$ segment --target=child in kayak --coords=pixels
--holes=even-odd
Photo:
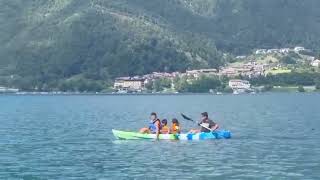
[[[161,123],[159,119],[157,118],[157,114],[153,112],[154,113],[151,113],[149,126],[147,129],[147,127],[140,129],[139,133],[147,133],[156,134],[158,139],[161,127]]]
[[[179,126],[179,121],[175,118],[173,119],[172,120],[172,124],[171,128],[170,133],[175,134],[179,134],[181,131],[180,124]]]
[[[167,124],[167,119],[163,119],[161,122],[161,126],[160,133],[163,134],[169,134],[170,133],[170,129]]]

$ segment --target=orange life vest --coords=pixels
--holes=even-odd
[[[170,130],[168,126],[162,126],[161,129],[161,133],[164,134],[168,134]]]
[[[171,133],[174,134],[180,133],[180,129],[179,125],[178,125],[174,123],[173,122],[171,129]]]

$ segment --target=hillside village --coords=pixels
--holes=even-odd
[[[269,74],[290,73],[293,68],[296,69],[303,64],[308,64],[307,68],[316,68],[320,67],[320,60],[310,55],[302,55],[302,51],[309,51],[302,47],[296,47],[294,48],[268,49],[257,49],[252,55],[246,56],[239,56],[235,57],[236,61],[218,69],[198,69],[188,70],[185,72],[174,72],[170,73],[166,72],[153,72],[153,73],[140,76],[126,77],[119,77],[115,79],[114,86],[115,91],[119,93],[136,92],[141,92],[146,90],[146,85],[151,83],[159,79],[169,79],[172,83],[171,87],[174,89],[174,78],[186,78],[189,80],[198,79],[202,76],[216,77],[220,79],[223,78],[227,78],[230,80],[228,86],[232,89],[234,93],[243,92],[253,92],[250,83],[250,79],[261,76],[266,76]],[[294,67],[279,61],[280,58],[289,56],[291,54],[297,55],[302,63],[298,64]],[[245,77],[249,79],[249,81],[240,79],[241,77]]]
[[[138,76],[126,77],[119,77],[115,78],[112,88],[106,92],[121,93],[158,93],[162,92],[169,93],[178,93],[179,91],[177,87],[177,79],[186,80],[187,83],[191,84],[203,77],[217,79],[222,82],[219,88],[214,89],[210,89],[201,92],[211,93],[232,92],[236,94],[241,93],[253,93],[258,90],[261,90],[262,87],[251,82],[260,77],[267,77],[268,75],[287,74],[292,72],[307,73],[320,73],[320,61],[317,57],[312,55],[312,51],[308,50],[303,47],[296,47],[294,48],[266,49],[257,49],[252,52],[252,54],[239,56],[234,57],[232,62],[227,63],[226,65],[216,69],[212,68],[208,69],[189,69],[184,72],[155,72]],[[19,89],[16,88],[0,87],[0,93],[18,93]],[[156,82],[165,80],[167,85],[163,88],[154,88]],[[190,92],[188,89],[182,92]],[[207,81],[208,84],[213,82]]]

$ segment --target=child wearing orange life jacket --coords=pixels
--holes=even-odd
[[[161,122],[161,126],[160,133],[163,134],[169,134],[170,133],[170,129],[167,124],[167,119],[163,119]]]
[[[172,124],[171,128],[170,133],[175,134],[179,134],[181,131],[180,124],[179,126],[179,121],[175,118],[173,119],[172,120]]]

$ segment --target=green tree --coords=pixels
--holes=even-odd
[[[317,81],[316,79],[315,86],[316,90],[320,90],[320,79],[318,79]]]
[[[175,78],[174,81],[175,86],[175,90],[179,92],[186,92],[188,91],[187,87],[188,89],[188,81],[186,77],[181,77],[183,78]]]
[[[280,57],[280,62],[284,64],[296,64],[296,60],[290,56],[285,56],[281,58]]]
[[[232,93],[234,91],[229,87],[227,86],[223,88],[222,91],[222,92],[227,93]]]
[[[164,88],[171,88],[172,82],[172,80],[168,78],[161,78],[160,81],[161,86]]]
[[[145,84],[145,88],[148,90],[152,90],[153,88],[153,82],[150,82]]]
[[[251,83],[254,85],[264,85],[283,86],[290,86],[295,85],[310,86],[315,85],[315,81],[320,78],[320,73],[301,73],[293,72],[291,73],[286,73],[273,75],[261,76],[250,79]]]
[[[274,87],[271,85],[265,85],[262,90],[263,91],[268,92],[266,91],[271,91]]]
[[[305,92],[305,90],[303,86],[299,86],[298,88],[298,92]]]
[[[161,83],[161,81],[162,80],[158,79],[154,81],[153,84],[153,89],[155,92],[159,92],[163,91],[164,88],[163,87]]]
[[[184,81],[180,83],[180,89],[185,92],[202,93],[207,93],[211,90],[217,90],[222,85],[219,79],[215,77],[212,77],[202,76],[198,79],[191,80],[188,82],[189,81]]]

